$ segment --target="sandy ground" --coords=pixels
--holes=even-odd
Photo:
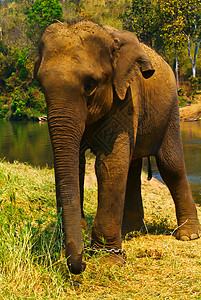
[[[201,92],[195,96],[195,98],[194,103],[188,106],[181,108],[180,109],[180,119],[183,121],[196,121],[200,119],[201,119]]]

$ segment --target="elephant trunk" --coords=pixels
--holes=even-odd
[[[67,113],[64,109],[59,110],[57,105],[56,109],[48,107],[48,122],[52,145],[54,157],[55,173],[57,185],[57,197],[59,194],[62,208],[62,217],[65,236],[65,252],[67,260],[67,264],[71,272],[75,274],[78,274],[84,271],[86,265],[82,260],[83,247],[81,223],[80,191],[79,184],[79,153],[81,140],[85,126],[85,117],[83,117],[83,112],[80,112],[75,109],[68,109]]]

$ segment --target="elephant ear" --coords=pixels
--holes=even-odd
[[[41,62],[41,58],[40,55],[38,55],[35,61],[34,66],[34,78],[37,79],[37,75],[40,67]]]
[[[39,52],[35,60],[34,67],[34,73],[33,71],[34,78],[38,80],[38,75],[42,60],[42,52],[43,44],[40,40],[39,48]]]
[[[116,30],[112,32],[109,30],[112,35],[116,44],[115,48],[119,51],[115,51],[114,58],[114,68],[115,72],[114,77],[114,85],[116,92],[118,96],[121,100],[125,99],[126,93],[129,86],[133,80],[135,76],[136,72],[136,65],[138,66],[141,72],[143,77],[147,79],[153,75],[155,71],[150,60],[148,56],[140,44],[135,34],[125,31],[116,31]]]

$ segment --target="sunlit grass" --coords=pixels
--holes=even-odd
[[[143,184],[142,188],[145,213],[146,234],[134,234],[134,238],[123,240],[123,247],[127,252],[127,263],[122,267],[104,265],[100,260],[101,254],[91,258],[87,248],[83,257],[87,263],[86,271],[82,275],[76,276],[70,274],[67,268],[63,252],[63,241],[60,229],[60,221],[57,223],[54,178],[53,170],[33,168],[27,165],[16,162],[12,164],[1,162],[0,167],[0,282],[0,299],[113,299],[201,299],[201,239],[189,242],[179,242],[171,235],[176,227],[176,221],[173,202],[166,188],[155,180],[148,182],[143,178]],[[96,209],[97,188],[92,171],[93,163],[89,161],[87,172],[87,185],[85,189],[85,209],[88,226],[92,224]],[[89,239],[85,236],[85,247],[90,247]],[[201,211],[198,207],[200,217]]]

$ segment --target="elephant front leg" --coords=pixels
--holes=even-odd
[[[126,142],[122,145],[117,142],[114,147],[111,153],[107,155],[102,154],[97,157],[96,162],[96,172],[98,183],[98,204],[97,213],[94,222],[92,230],[92,247],[99,249],[105,249],[109,250],[112,249],[119,250],[119,253],[121,253],[121,230],[123,215],[124,204],[126,187],[129,165],[129,158],[130,152],[129,141],[125,138]]]
[[[142,159],[138,159],[132,161],[129,168],[127,184],[125,200],[124,211],[122,229],[122,235],[124,236],[130,232],[134,231],[138,231],[142,228],[144,227],[144,214],[142,202],[141,189],[141,175],[142,163]]]
[[[81,152],[80,150],[79,165],[79,179],[80,193],[80,197],[81,215],[81,220],[82,228],[87,234],[87,226],[85,218],[83,206],[84,196],[84,186],[85,168],[86,161],[85,158],[85,152],[83,151]]]

